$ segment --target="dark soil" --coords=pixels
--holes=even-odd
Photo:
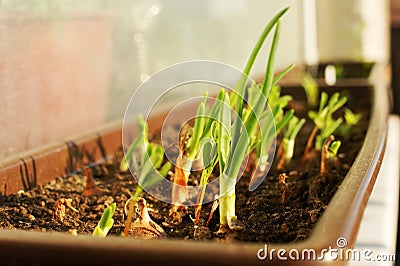
[[[302,130],[296,144],[295,157],[287,168],[288,197],[285,205],[281,204],[282,186],[278,184],[278,172],[273,164],[267,178],[253,193],[248,191],[248,174],[242,177],[237,186],[236,193],[236,203],[237,217],[242,229],[228,236],[216,234],[219,227],[219,220],[218,209],[214,214],[208,227],[205,227],[211,207],[211,202],[203,207],[199,226],[195,228],[191,217],[194,217],[194,209],[190,208],[186,211],[181,213],[182,220],[179,224],[169,216],[170,205],[159,201],[150,196],[142,194],[147,200],[151,218],[165,230],[168,238],[205,240],[210,239],[218,241],[232,240],[273,243],[294,242],[307,238],[314,226],[347,173],[349,167],[353,162],[363,142],[368,123],[368,111],[355,109],[363,112],[364,118],[354,129],[349,139],[340,138],[342,142],[340,153],[341,165],[323,175],[319,175],[319,158],[317,157],[309,162],[305,171],[300,170],[300,159],[302,154],[312,126],[309,122]],[[74,234],[91,234],[98,222],[104,209],[114,201],[118,205],[114,217],[115,223],[109,234],[120,235],[124,229],[124,218],[123,207],[135,187],[135,181],[129,173],[122,173],[118,171],[119,161],[122,156],[122,152],[117,150],[113,161],[92,167],[92,171],[98,186],[102,191],[102,195],[92,196],[82,196],[86,181],[84,172],[67,177],[60,177],[47,184],[28,191],[21,191],[16,195],[10,195],[4,198],[0,210],[0,229],[14,229],[67,232]],[[55,208],[56,202],[63,198],[72,200],[71,205],[77,212],[66,206],[64,220],[56,219]]]

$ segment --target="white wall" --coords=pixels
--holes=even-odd
[[[351,60],[381,62],[388,62],[389,54],[389,0],[338,0],[334,1],[328,0],[317,0],[317,10],[318,14],[317,19],[318,51],[320,61]]]
[[[148,69],[142,69],[141,72],[153,73],[171,64],[189,60],[204,59],[224,62],[240,69],[244,67],[251,50],[266,23],[279,11],[288,6],[292,7],[282,19],[281,39],[277,59],[277,67],[283,67],[292,63],[299,63],[302,52],[301,48],[302,36],[301,13],[299,1],[292,0],[278,1],[252,0],[254,1],[240,0],[208,0],[204,1],[190,0],[185,1],[172,0],[168,1],[159,1],[154,3],[139,1],[142,5],[147,5],[149,10],[154,9],[158,10],[157,14],[143,31],[141,40],[146,48],[145,55],[142,60],[148,60],[142,65],[147,65]],[[263,74],[267,55],[264,52],[256,66],[255,77]],[[146,21],[146,15],[142,15],[142,21]],[[140,28],[136,31],[140,33]]]

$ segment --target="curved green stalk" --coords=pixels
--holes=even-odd
[[[229,152],[224,152],[223,147],[218,146],[218,150],[221,176],[220,177],[220,228],[228,226],[231,230],[235,228],[236,215],[235,214],[235,184],[242,164],[244,160],[250,152],[250,147],[253,143],[257,143],[257,136],[259,120],[267,105],[267,99],[274,80],[274,64],[279,36],[280,25],[279,19],[287,10],[287,8],[280,12],[268,23],[251,54],[248,62],[244,70],[244,74],[235,86],[235,92],[231,97],[231,106],[235,106],[237,114],[234,119],[231,131],[232,137],[229,143]],[[243,112],[244,102],[243,98],[246,85],[246,81],[258,52],[269,33],[275,26],[275,32],[273,38],[267,63],[265,80],[261,88],[261,93],[256,91],[250,92],[250,102],[256,102],[254,106],[249,105],[247,113]],[[265,148],[269,143],[265,143],[268,134],[264,134],[258,144]],[[223,130],[220,130],[219,142],[224,141]],[[220,122],[224,120],[224,112],[221,111]],[[290,115],[284,117],[285,121]]]
[[[148,142],[147,123],[139,118],[138,120],[139,134],[137,138],[132,142],[140,144],[132,144],[136,149],[132,151],[132,155],[136,152],[142,152],[140,163],[138,163],[136,158],[132,157],[134,163],[134,167],[138,178],[138,184],[135,191],[132,195],[130,199],[129,209],[125,223],[124,235],[128,237],[134,211],[134,207],[138,198],[143,190],[161,182],[168,172],[172,165],[168,162],[161,166],[164,158],[164,151],[162,146],[151,143]],[[161,167],[160,171],[156,170]]]

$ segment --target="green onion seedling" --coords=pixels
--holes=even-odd
[[[201,212],[202,206],[204,200],[206,188],[210,176],[218,161],[216,154],[216,143],[211,139],[205,139],[201,145],[201,151],[204,168],[202,171],[200,181],[200,186],[201,190],[196,204],[195,217],[195,225],[198,225]]]
[[[270,114],[264,114],[267,107],[267,98],[274,84],[274,62],[277,46],[280,26],[279,19],[287,10],[287,8],[280,12],[267,24],[253,50],[243,72],[244,74],[235,87],[235,92],[229,98],[229,94],[225,93],[223,101],[225,104],[221,107],[218,127],[217,148],[218,160],[221,174],[220,179],[220,196],[219,200],[220,222],[220,228],[219,232],[226,232],[226,230],[237,229],[235,210],[235,184],[242,164],[253,148],[258,147],[259,153],[259,160],[264,164],[265,152],[268,152],[269,138],[268,129],[273,123],[264,126],[263,123],[275,120]],[[266,38],[275,26],[275,30],[270,51],[266,71],[265,79],[260,87],[255,86],[260,90],[248,91],[254,95],[249,95],[248,108],[246,112],[243,96],[246,88],[246,78],[249,74],[259,51]],[[237,114],[233,119],[233,123],[230,122],[230,110],[229,105],[233,107]],[[293,113],[292,111],[282,118],[281,125],[285,124]],[[265,121],[259,121],[260,118]]]
[[[276,136],[279,135],[282,130],[291,119],[295,111],[291,110],[285,112],[284,108],[287,106],[288,102],[292,100],[292,97],[287,95],[281,97],[281,88],[277,86],[272,87],[268,96],[268,104],[272,111],[265,111],[261,116],[260,122],[261,126],[261,130],[258,134],[257,141],[255,144],[256,152],[256,158],[254,163],[257,167],[254,168],[251,178],[249,188],[252,191],[261,182],[258,178],[263,176],[268,165],[269,152]]]
[[[197,111],[197,116],[194,125],[193,134],[189,134],[189,137],[180,143],[180,153],[177,159],[177,166],[185,164],[182,162],[184,154],[186,157],[186,161],[190,163],[185,165],[190,166],[194,159],[198,160],[204,168],[201,174],[199,195],[196,204],[196,224],[198,223],[207,184],[210,176],[214,168],[218,161],[215,150],[216,148],[215,139],[211,135],[218,119],[221,103],[225,94],[223,90],[220,91],[213,105],[210,110],[206,112],[205,108],[207,93],[205,95]],[[176,216],[179,206],[186,200],[188,192],[187,187],[187,182],[190,171],[186,171],[180,167],[175,167],[175,171],[174,186],[172,190],[172,197],[174,204],[170,211],[170,215]],[[197,147],[191,149],[189,147]],[[214,152],[211,156],[210,152]]]
[[[146,148],[149,143],[148,138],[148,129],[147,124],[143,119],[143,118],[140,114],[137,119],[138,129],[138,135],[132,142],[128,148],[126,153],[120,164],[120,172],[124,172],[128,171],[131,160],[133,160],[133,163],[136,163],[135,156],[135,152],[139,151],[140,157],[140,155],[145,153]],[[139,166],[135,165],[136,169]]]
[[[104,211],[98,224],[95,228],[92,235],[102,237],[106,237],[109,231],[112,227],[114,223],[114,219],[112,217],[115,211],[116,207],[116,203],[114,201],[114,203],[107,207]]]
[[[360,113],[357,114],[352,112],[350,109],[346,108],[344,108],[344,115],[345,123],[342,124],[339,128],[339,133],[341,136],[348,137],[351,133],[352,127],[359,123],[362,117],[362,114]]]
[[[302,81],[302,85],[304,90],[306,94],[307,104],[312,108],[316,107],[318,103],[319,92],[319,88],[317,83],[316,82],[308,72],[307,74],[305,74]]]
[[[136,147],[131,152],[132,156],[135,153],[142,153],[140,157],[140,165],[137,161],[137,158],[132,158],[133,167],[137,175],[138,184],[135,191],[132,195],[129,201],[129,208],[125,225],[124,235],[128,237],[134,211],[134,207],[138,198],[143,190],[152,186],[162,181],[164,177],[166,177],[171,165],[168,161],[163,166],[162,164],[164,156],[164,152],[162,146],[151,143],[148,142],[147,123],[139,118],[138,121],[140,131],[138,136],[132,143],[131,147]],[[134,143],[139,143],[135,145]]]
[[[320,104],[318,112],[313,111],[309,111],[309,116],[315,124],[314,128],[309,138],[303,155],[302,162],[302,168],[304,170],[305,162],[310,156],[310,152],[312,144],[315,137],[315,150],[321,152],[322,146],[326,139],[336,131],[341,124],[343,120],[341,117],[334,119],[333,114],[347,102],[347,97],[341,96],[338,92],[333,94],[329,100],[328,93],[323,92],[321,95]],[[318,130],[320,132],[317,136]]]
[[[341,145],[341,141],[335,141],[335,137],[332,135],[328,138],[327,138],[323,145],[322,153],[321,154],[321,161],[320,174],[322,174],[328,172],[332,167],[332,163],[333,165],[336,158],[337,160],[337,153]]]
[[[193,163],[198,156],[200,151],[200,143],[206,122],[207,120],[205,116],[205,107],[207,96],[207,94],[205,94],[202,101],[199,106],[196,113],[196,117],[194,122],[194,126],[191,133],[187,132],[183,132],[185,136],[181,137],[180,142],[180,150],[176,162],[174,178],[174,184],[172,188],[172,194],[171,196],[173,205],[170,213],[171,215],[177,212],[178,208],[182,207],[182,203],[186,201],[188,197],[188,191],[187,186],[189,175],[190,175]]]
[[[293,116],[290,120],[286,128],[281,144],[281,157],[276,169],[280,170],[284,168],[286,164],[290,163],[291,159],[293,158],[295,145],[295,140],[300,130],[303,126],[304,125],[306,120],[303,118],[299,120],[296,116]]]
[[[222,110],[226,110],[225,116],[228,112],[229,106],[227,101],[224,102],[225,96],[226,93],[224,89],[221,89],[212,107],[207,114],[206,123],[204,127],[200,142],[201,158],[204,168],[201,175],[200,182],[200,188],[199,193],[196,204],[195,217],[195,225],[198,225],[203,202],[204,200],[205,193],[209,178],[220,158],[217,154],[217,140],[219,136],[219,130],[221,130],[219,124],[220,115]],[[231,118],[228,116],[227,120]],[[224,122],[228,124],[228,121]],[[225,145],[227,143],[225,140]]]

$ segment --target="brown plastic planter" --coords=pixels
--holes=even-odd
[[[72,236],[65,234],[0,230],[0,260],[2,264],[9,265],[14,263],[31,265],[36,264],[45,265],[52,263],[59,265],[156,265],[172,264],[177,265],[228,265],[281,264],[280,260],[259,260],[256,252],[264,247],[264,243],[244,243],[224,244],[213,242],[203,242],[167,240],[147,241],[116,237],[100,239],[89,236]],[[364,209],[374,184],[381,162],[385,146],[388,111],[388,94],[386,83],[377,83],[372,85],[366,81],[349,87],[339,86],[350,91],[355,101],[368,100],[372,107],[369,126],[363,146],[351,169],[307,240],[296,244],[268,245],[269,250],[282,248],[288,250],[295,248],[300,250],[312,248],[319,251],[330,246],[335,249],[337,238],[342,237],[347,239],[350,249],[354,244]],[[121,123],[117,122],[98,131],[65,143],[58,143],[14,157],[0,163],[0,187],[3,194],[15,193],[21,189],[28,188],[72,172],[87,163],[101,160],[112,155],[115,148],[121,145]],[[155,130],[164,117],[160,116],[150,120],[149,127]],[[304,262],[291,262],[303,265],[329,264],[329,261]],[[342,265],[343,261],[330,262]]]

